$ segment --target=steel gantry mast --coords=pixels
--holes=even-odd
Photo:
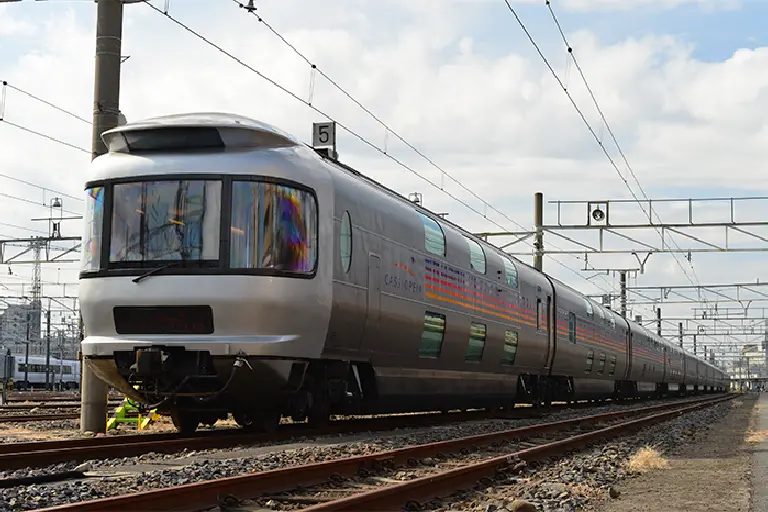
[[[742,308],[729,308],[741,312],[741,317],[752,320],[747,311],[752,304],[768,301],[768,290],[761,290],[768,282],[698,285],[691,281],[691,286],[628,286],[626,277],[645,273],[645,267],[651,255],[657,253],[683,254],[690,263],[693,253],[743,253],[768,251],[768,221],[764,220],[768,196],[691,198],[677,199],[557,200],[547,202],[556,207],[556,223],[544,224],[544,196],[538,191],[534,196],[534,229],[529,231],[483,232],[475,234],[516,256],[530,256],[530,252],[515,251],[519,243],[533,237],[534,267],[542,271],[543,255],[572,255],[584,258],[584,271],[619,274],[619,293],[590,295],[608,307],[618,298],[620,314],[627,317],[629,306],[653,305],[658,318],[645,321],[638,315],[637,321],[657,325],[658,335],[678,336],[682,347],[685,339],[693,339],[693,350],[699,350],[696,336],[726,336],[736,341],[735,336],[749,336],[756,334],[757,324],[705,326],[707,319],[678,316],[667,319],[661,319],[661,305],[697,305],[706,302],[706,307],[697,307],[694,316],[717,319],[719,304],[739,304]],[[634,257],[638,266],[619,268],[595,268],[588,260],[596,255],[622,255]],[[544,234],[555,237],[566,248],[546,247]],[[671,239],[673,235],[685,240],[681,245]],[[673,329],[662,328],[665,323],[672,323]],[[702,294],[709,294],[714,297],[704,301]],[[712,357],[713,349],[706,352],[706,357]],[[703,320],[700,324],[693,325],[694,320]],[[718,347],[724,343],[714,342]]]

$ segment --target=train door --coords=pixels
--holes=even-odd
[[[365,326],[365,331],[363,343],[367,345],[369,350],[375,344],[375,334],[379,329],[381,294],[381,257],[370,252],[368,262],[368,283],[367,302]]]
[[[632,379],[630,377],[632,370],[632,359],[633,342],[634,340],[632,331],[630,326],[627,333],[626,340],[626,368],[624,376],[624,380],[628,381]]]
[[[553,364],[555,352],[557,331],[555,314],[556,314],[554,295],[547,294],[546,301],[546,320],[547,338],[548,342],[547,347],[547,352],[545,368],[550,370]]]

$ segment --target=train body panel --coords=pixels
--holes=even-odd
[[[86,235],[80,291],[87,336],[82,346],[87,364],[112,385],[146,403],[158,402],[173,413],[207,419],[235,411],[237,421],[282,411],[297,418],[325,416],[332,411],[389,412],[511,405],[516,401],[542,402],[662,394],[684,383],[692,389],[716,379],[697,372],[696,359],[642,327],[516,259],[344,165],[318,154],[276,129],[242,117],[217,114],[189,114],[123,126],[104,135],[111,152],[94,160],[88,188]]]

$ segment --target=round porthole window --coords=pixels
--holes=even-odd
[[[352,249],[352,233],[350,216],[348,211],[345,211],[342,217],[340,233],[340,252],[342,269],[346,274],[349,270],[351,265]]]

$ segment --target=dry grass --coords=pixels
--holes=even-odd
[[[643,473],[655,469],[664,469],[669,467],[669,463],[667,459],[664,458],[658,450],[650,446],[647,446],[642,448],[631,457],[628,466],[630,471],[634,472]]]
[[[600,490],[589,486],[585,484],[574,484],[570,486],[571,493],[576,496],[588,498],[598,497]]]
[[[759,443],[765,440],[768,435],[768,431],[764,430],[762,431],[748,431],[747,436],[745,440],[748,443]]]

